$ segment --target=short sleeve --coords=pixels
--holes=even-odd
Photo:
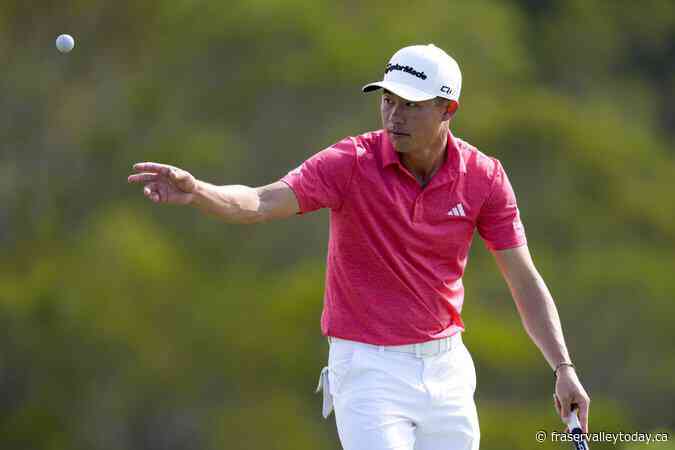
[[[301,214],[313,211],[322,208],[339,209],[342,205],[350,183],[356,161],[356,144],[353,138],[347,138],[317,153],[305,161],[301,165],[284,176],[281,181],[287,184],[294,192],[299,205]]]
[[[492,158],[494,163],[493,178],[489,195],[481,209],[477,221],[477,228],[487,247],[492,250],[502,250],[516,247],[526,244],[526,238],[524,228],[521,221],[515,195],[506,173],[498,160]]]

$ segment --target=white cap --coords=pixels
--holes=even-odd
[[[386,67],[383,81],[367,84],[362,89],[364,93],[383,88],[407,100],[414,101],[422,101],[440,97],[458,101],[460,95],[462,78],[460,70],[456,61],[441,49],[432,44],[426,45],[415,45],[402,48],[393,55]]]

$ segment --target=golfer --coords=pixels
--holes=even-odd
[[[501,163],[450,133],[449,125],[458,108],[462,77],[456,61],[432,44],[408,46],[395,53],[385,68],[383,80],[364,86],[363,92],[381,89],[381,130],[346,138],[319,152],[275,183],[255,188],[239,185],[216,186],[199,180],[186,171],[173,166],[148,162],[136,164],[128,182],[144,184],[144,193],[152,202],[191,205],[228,223],[257,223],[306,213],[322,208],[331,209],[325,295],[320,327],[330,343],[328,365],[321,371],[318,390],[322,388],[324,418],[334,409],[339,438],[345,450],[463,450],[478,449],[480,433],[474,397],[476,377],[472,359],[462,340],[463,273],[475,229],[493,255],[511,292],[526,330],[556,375],[554,405],[563,420],[578,406],[581,424],[587,432],[589,398],[579,380],[567,350],[555,304],[530,255],[512,187]]]

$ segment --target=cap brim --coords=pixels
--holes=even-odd
[[[430,100],[436,97],[436,96],[404,84],[388,81],[379,81],[381,82],[376,82],[365,85],[362,89],[363,92],[370,92],[381,88],[389,91],[409,101],[421,101]]]

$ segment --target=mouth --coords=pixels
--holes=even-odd
[[[409,137],[410,135],[410,134],[403,132],[399,130],[393,130],[389,129],[387,130],[390,135],[396,137]]]

